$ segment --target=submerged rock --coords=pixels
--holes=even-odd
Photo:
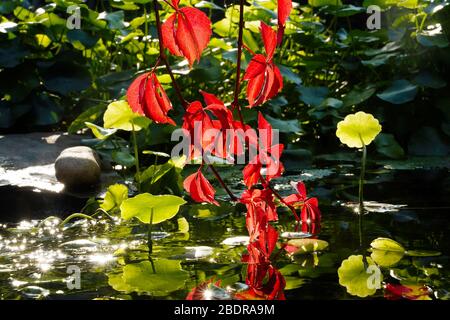
[[[55,173],[57,180],[63,183],[67,187],[89,186],[97,184],[100,180],[101,168],[101,164],[98,156],[95,151],[88,147],[80,146],[64,149],[55,161]]]

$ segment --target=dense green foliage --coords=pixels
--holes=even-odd
[[[306,148],[318,153],[336,150],[339,142],[334,135],[336,124],[347,114],[361,110],[374,114],[383,125],[383,132],[375,142],[379,155],[402,159],[406,154],[444,156],[449,153],[450,119],[450,97],[444,76],[449,72],[450,52],[448,40],[450,7],[448,0],[430,1],[421,0],[395,1],[311,1],[297,3],[287,25],[285,42],[276,59],[284,76],[285,86],[281,95],[261,107],[274,127],[280,129],[289,149]],[[67,127],[72,134],[85,127],[85,121],[102,126],[102,115],[109,102],[122,96],[135,75],[149,69],[159,54],[153,11],[149,0],[99,1],[33,1],[7,0],[0,3],[0,127],[5,130],[34,129],[44,126]],[[201,61],[190,70],[186,63],[176,58],[170,58],[175,74],[189,75],[178,78],[186,98],[192,101],[199,96],[198,89],[214,92],[225,101],[231,101],[236,54],[238,11],[231,1],[203,1],[191,0],[192,4],[207,11],[213,22],[213,37]],[[244,44],[253,51],[260,52],[258,20],[269,21],[275,17],[276,2],[271,0],[248,2],[245,11]],[[150,126],[138,135],[140,147],[145,149],[157,144],[166,144],[172,128],[164,126]],[[368,30],[366,6],[377,4],[383,9],[380,30]],[[81,30],[66,28],[67,8],[74,4],[80,6]],[[182,110],[170,85],[170,80],[163,67],[158,77],[174,103],[176,120],[182,116]],[[247,120],[256,119],[256,111],[247,109],[244,115]],[[244,70],[250,57],[248,51],[242,65]],[[242,93],[242,106],[247,101]]]

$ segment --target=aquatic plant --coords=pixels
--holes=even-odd
[[[363,214],[364,207],[363,202],[363,192],[367,152],[367,147],[376,137],[380,133],[382,128],[377,119],[370,114],[361,111],[354,114],[347,115],[344,120],[340,121],[337,126],[336,135],[340,140],[344,144],[351,148],[355,148],[362,149],[361,170],[359,181],[359,213]]]

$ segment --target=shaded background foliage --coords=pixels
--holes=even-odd
[[[286,153],[304,157],[309,155],[338,150],[339,143],[335,136],[336,123],[349,113],[361,110],[372,113],[382,122],[383,132],[376,140],[375,147],[380,157],[402,159],[409,155],[447,156],[450,150],[450,97],[446,75],[449,71],[450,57],[449,41],[450,1],[446,0],[368,0],[362,1],[310,0],[298,1],[287,25],[285,42],[275,59],[283,74],[285,86],[281,94],[258,109],[263,111],[274,128],[280,129],[284,141],[288,147]],[[84,128],[86,121],[101,124],[102,115],[109,101],[122,97],[133,78],[153,65],[158,55],[158,46],[153,14],[149,0],[95,1],[37,1],[7,0],[0,2],[0,130],[6,132],[63,129],[75,133]],[[185,61],[171,57],[171,62],[186,98],[191,101],[199,98],[199,89],[215,93],[225,101],[231,101],[235,66],[238,11],[233,1],[205,1],[191,0],[191,4],[203,9],[213,20],[213,37],[200,62],[190,71]],[[267,22],[275,18],[276,0],[248,1],[245,10],[246,29],[243,42],[256,53],[262,50],[258,28],[260,19]],[[173,128],[153,125],[138,135],[141,147],[160,145],[169,150],[167,143]],[[368,30],[366,7],[374,3],[382,8],[381,30]],[[183,111],[171,87],[169,75],[159,72],[159,80],[165,87],[174,104],[174,118],[179,121]],[[67,8],[74,4],[80,7],[81,29],[69,30],[66,26]],[[256,119],[256,110],[245,109],[244,116],[248,122]],[[251,55],[247,52],[241,67],[245,69]],[[246,105],[245,93],[241,93],[241,104]],[[169,11],[163,2],[163,19]]]

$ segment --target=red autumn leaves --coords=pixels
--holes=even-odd
[[[161,26],[163,46],[169,50],[171,54],[178,56],[185,57],[188,61],[191,67],[195,61],[199,61],[203,50],[205,49],[209,42],[212,31],[211,30],[211,22],[204,12],[198,9],[191,7],[187,7],[179,8],[179,0],[172,0],[172,7],[176,10]]]
[[[277,33],[263,22],[261,22],[261,32],[266,54],[267,55],[258,54],[254,55],[247,68],[247,69],[243,79],[248,81],[247,92],[247,97],[250,108],[260,105],[274,97],[283,88],[283,80],[279,68],[273,63],[273,57],[277,44]]]
[[[135,79],[127,90],[127,99],[130,106],[133,111],[149,118],[156,122],[156,123],[176,125],[172,119],[168,117],[168,111],[172,109],[172,105],[165,92],[162,86],[159,82],[156,75],[152,72],[141,75]]]

